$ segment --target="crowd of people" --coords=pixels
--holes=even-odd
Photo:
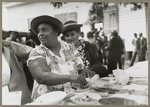
[[[27,35],[24,44],[21,43],[20,37],[18,32],[12,32],[14,31],[8,32],[9,36],[5,36],[6,32],[3,31],[3,42],[2,40],[3,48],[3,54],[5,59],[7,59],[8,64],[11,62],[12,65],[9,68],[11,72],[10,80],[4,86],[8,84],[10,91],[19,90],[23,91],[22,104],[35,100],[39,96],[48,92],[59,90],[65,90],[65,86],[69,86],[73,89],[76,89],[78,87],[85,87],[87,83],[86,78],[90,78],[97,74],[101,77],[105,77],[112,73],[112,71],[116,69],[119,64],[119,69],[123,69],[124,60],[125,54],[125,48],[124,43],[121,37],[119,36],[117,31],[113,31],[110,36],[108,41],[108,38],[103,31],[101,27],[99,31],[95,30],[88,32],[87,37],[89,41],[84,41],[84,34],[81,30],[82,24],[78,24],[74,21],[71,20],[64,23],[64,24],[59,20],[51,16],[43,15],[44,16],[39,16],[35,18],[31,21],[31,27],[29,35]],[[146,38],[143,37],[141,33],[139,38],[132,43],[136,46],[133,56],[131,60],[131,67],[133,64],[136,56],[138,53],[139,61],[143,61],[147,59],[145,59],[145,54],[147,50],[146,46],[147,46],[146,42]],[[9,53],[12,60],[6,58]],[[20,63],[20,61],[23,61],[23,67]],[[15,76],[15,73],[18,73],[17,79]],[[22,86],[14,87],[21,84]],[[14,60],[17,63],[13,63]],[[24,72],[25,74],[18,72]],[[10,84],[16,84],[14,86]],[[28,71],[28,74],[25,72]]]

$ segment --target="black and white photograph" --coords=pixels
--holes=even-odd
[[[2,2],[2,86],[2,105],[148,105],[148,27],[148,2],[91,2],[50,2],[44,2]]]

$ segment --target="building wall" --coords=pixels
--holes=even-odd
[[[3,29],[8,30],[8,19],[7,15],[8,17],[7,10],[8,9],[4,8],[2,10],[2,29],[5,30]]]
[[[114,30],[118,31],[118,6],[116,5],[112,5],[114,6],[111,6],[104,10],[104,23],[103,21],[104,25],[104,30],[105,34],[109,37],[112,31]]]
[[[37,16],[44,15],[49,15],[54,16],[59,14],[66,13],[76,12],[77,14],[77,23],[81,23],[85,25],[82,27],[82,31],[87,32],[90,30],[90,26],[88,25],[86,25],[86,23],[88,16],[88,12],[91,7],[92,3],[84,2],[73,2],[65,4],[60,8],[58,9],[54,8],[51,4],[50,6],[50,2],[40,2],[38,3],[28,3],[23,5],[19,5],[14,7],[7,7],[7,16],[5,16],[8,20],[7,21],[5,20],[2,26],[6,29],[8,30],[12,30],[23,31],[28,32],[29,26],[29,21],[33,18]],[[4,15],[3,18],[4,19]]]
[[[139,34],[141,31],[143,34],[143,36],[147,37],[146,34],[146,23],[145,8],[143,8],[139,10],[135,11],[131,10],[132,6],[133,5],[126,5],[126,6],[125,8],[122,4],[120,7],[119,5],[119,33],[121,37],[125,39],[125,43],[126,49],[127,51],[131,51],[135,49],[134,48],[132,44],[133,34],[135,33]]]

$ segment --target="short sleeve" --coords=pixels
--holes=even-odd
[[[30,52],[28,60],[27,59],[27,64],[28,66],[28,62],[31,60],[34,60],[38,58],[41,58],[46,59],[46,54],[45,56],[44,49],[43,51],[40,47],[36,47],[38,48],[35,48]]]

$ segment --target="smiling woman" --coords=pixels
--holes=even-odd
[[[45,23],[41,24],[40,24],[38,28],[38,37],[40,41],[44,46],[48,47],[54,44],[53,42],[55,42],[57,38],[58,34],[52,26],[48,24],[43,24]]]
[[[62,23],[57,19],[53,17],[44,15],[42,16],[37,17],[31,21],[31,30],[36,34],[37,34],[39,39],[41,43],[39,46],[32,50],[29,56],[28,61],[28,66],[31,72],[31,73],[35,79],[32,95],[33,100],[45,93],[52,91],[60,90],[64,90],[65,84],[69,84],[69,88],[70,87],[70,82],[77,83],[84,85],[87,83],[84,76],[82,74],[78,75],[78,65],[83,66],[82,63],[76,63],[81,61],[81,59],[77,57],[74,53],[77,53],[75,49],[72,45],[68,44],[64,41],[58,40],[58,36],[62,31]]]

